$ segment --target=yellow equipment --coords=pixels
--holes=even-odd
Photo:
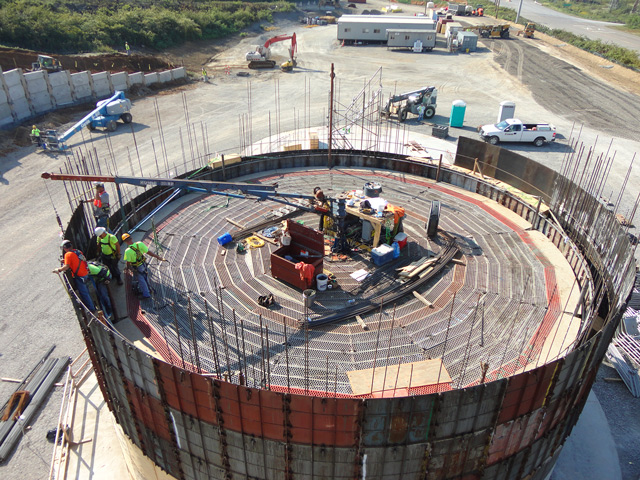
[[[489,38],[509,38],[509,26],[510,25],[507,24],[503,25],[495,25],[491,27],[489,34]]]
[[[536,27],[535,23],[529,22],[525,25],[525,27],[523,35],[524,38],[534,38],[535,27]]]
[[[498,25],[486,25],[467,28],[466,30],[471,31],[477,32],[478,35],[484,38],[509,38],[510,34],[509,32],[510,26],[509,24],[500,24]]]
[[[296,62],[295,58],[290,58],[290,59],[280,65],[282,71],[289,72],[293,70],[293,68],[297,66],[297,62]]]
[[[250,249],[260,248],[264,246],[265,242],[263,240],[256,236],[250,236],[245,240]]]

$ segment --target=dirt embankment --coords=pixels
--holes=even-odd
[[[172,63],[156,56],[139,54],[128,55],[121,53],[108,54],[60,55],[50,55],[62,63],[63,69],[73,72],[85,71],[98,72],[105,71],[118,72],[125,71],[131,73],[140,71],[145,72],[150,72],[166,70],[175,67]],[[16,68],[20,68],[26,71],[31,70],[32,64],[42,52],[0,47],[0,67],[5,71]]]

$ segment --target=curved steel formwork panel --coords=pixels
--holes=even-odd
[[[495,186],[467,174],[417,162],[394,154],[338,151],[333,158],[337,165],[367,167],[409,173],[449,183],[492,199],[520,215],[551,240],[565,256],[578,279],[591,278],[594,289],[591,305],[584,312],[580,336],[564,356],[532,365],[526,371],[508,376],[496,372],[466,388],[394,398],[365,398],[308,395],[243,386],[164,361],[137,349],[117,332],[78,309],[80,324],[105,400],[127,437],[160,467],[176,478],[283,479],[454,479],[544,479],[552,469],[563,444],[578,419],[617,324],[635,276],[633,256],[625,233],[605,208],[586,218],[586,203],[599,203],[584,191],[584,202],[559,209],[562,226],[539,215],[536,208]],[[249,159],[226,169],[226,178],[281,168],[302,168],[326,163],[325,154],[296,152]],[[66,234],[81,237],[82,215],[75,215]],[[606,243],[592,223],[609,226]],[[556,192],[547,192],[557,205],[568,200]],[[218,180],[220,173],[211,170],[208,178]],[[156,332],[157,348],[163,340]]]

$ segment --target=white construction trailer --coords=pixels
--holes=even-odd
[[[433,50],[436,44],[436,32],[434,31],[407,29],[387,29],[387,47],[394,49],[409,48],[417,52]]]
[[[390,29],[402,29],[432,31],[435,35],[436,26],[436,22],[425,17],[409,16],[395,16],[351,15],[344,15],[338,19],[337,40],[346,42],[344,44],[363,43],[387,43],[387,31]]]

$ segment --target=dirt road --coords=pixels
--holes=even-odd
[[[623,137],[632,140],[637,139],[637,134],[629,129],[640,114],[640,106],[637,95],[613,88],[594,76],[589,70],[585,70],[568,61],[549,54],[539,46],[541,39],[517,39],[509,41],[499,41],[483,40],[482,43],[494,53],[494,58],[504,71],[515,78],[530,90],[534,98],[541,106],[575,122],[579,125],[585,125],[615,137]],[[597,68],[602,69],[612,64],[603,60]],[[574,57],[574,61],[583,57]]]

